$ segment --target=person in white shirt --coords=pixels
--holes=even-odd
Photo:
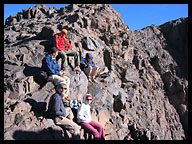
[[[90,104],[92,100],[92,95],[88,94],[85,94],[83,98],[83,103],[81,105],[78,109],[77,116],[77,121],[81,126],[84,129],[89,133],[93,134],[95,140],[96,139],[105,140],[104,136],[104,132],[102,126],[99,124],[93,121],[92,121],[90,109]]]

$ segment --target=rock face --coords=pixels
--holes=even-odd
[[[11,16],[7,18],[4,28],[4,139],[8,140],[12,139],[16,140],[21,139],[69,139],[66,135],[62,133],[62,129],[54,124],[52,120],[46,117],[46,111],[48,102],[51,95],[55,92],[54,85],[50,82],[45,82],[39,74],[42,59],[49,48],[48,41],[53,34],[57,33],[63,28],[68,29],[68,37],[74,49],[80,52],[81,58],[88,52],[94,56],[94,61],[101,69],[100,73],[97,78],[98,83],[89,84],[84,73],[77,74],[68,67],[67,74],[71,78],[70,93],[69,97],[81,101],[84,94],[89,93],[93,94],[92,111],[92,118],[104,127],[105,136],[107,140],[180,140],[188,138],[188,18],[182,18],[157,26],[152,25],[137,31],[130,31],[128,27],[124,24],[119,15],[110,5],[100,4],[73,4],[61,8],[58,10],[54,7],[48,7],[40,5],[18,12],[16,16]],[[73,65],[73,58],[68,61]]]

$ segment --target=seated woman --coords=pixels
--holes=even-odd
[[[105,140],[104,136],[104,132],[102,126],[99,124],[93,121],[92,122],[90,110],[90,105],[92,98],[93,97],[89,94],[85,94],[87,95],[84,95],[83,99],[83,103],[81,105],[78,109],[77,116],[77,121],[81,126],[84,129],[89,133],[93,134],[94,138],[95,139],[100,140],[98,139],[102,140]]]

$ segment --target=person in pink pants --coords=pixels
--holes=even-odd
[[[84,129],[89,133],[93,134],[94,138],[94,139],[101,140],[105,140],[104,136],[104,132],[102,126],[99,124],[93,121],[92,120],[90,110],[90,104],[92,100],[92,95],[88,94],[87,94],[85,95],[84,95],[83,99],[83,103],[81,105],[78,109],[77,116],[77,121],[81,126]]]

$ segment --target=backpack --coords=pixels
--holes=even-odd
[[[58,34],[56,34],[52,36],[49,41],[49,46],[52,47],[53,47],[53,41],[54,37]]]
[[[52,47],[53,47],[53,37],[51,37],[49,41],[49,46]]]
[[[69,103],[70,108],[77,109],[79,109],[77,108],[81,105],[77,100],[73,99],[75,100],[70,100]]]
[[[74,116],[73,121],[77,123],[77,118],[78,108],[80,107],[81,103],[74,99],[75,100],[70,100],[69,103],[69,107],[70,107],[72,111]]]

